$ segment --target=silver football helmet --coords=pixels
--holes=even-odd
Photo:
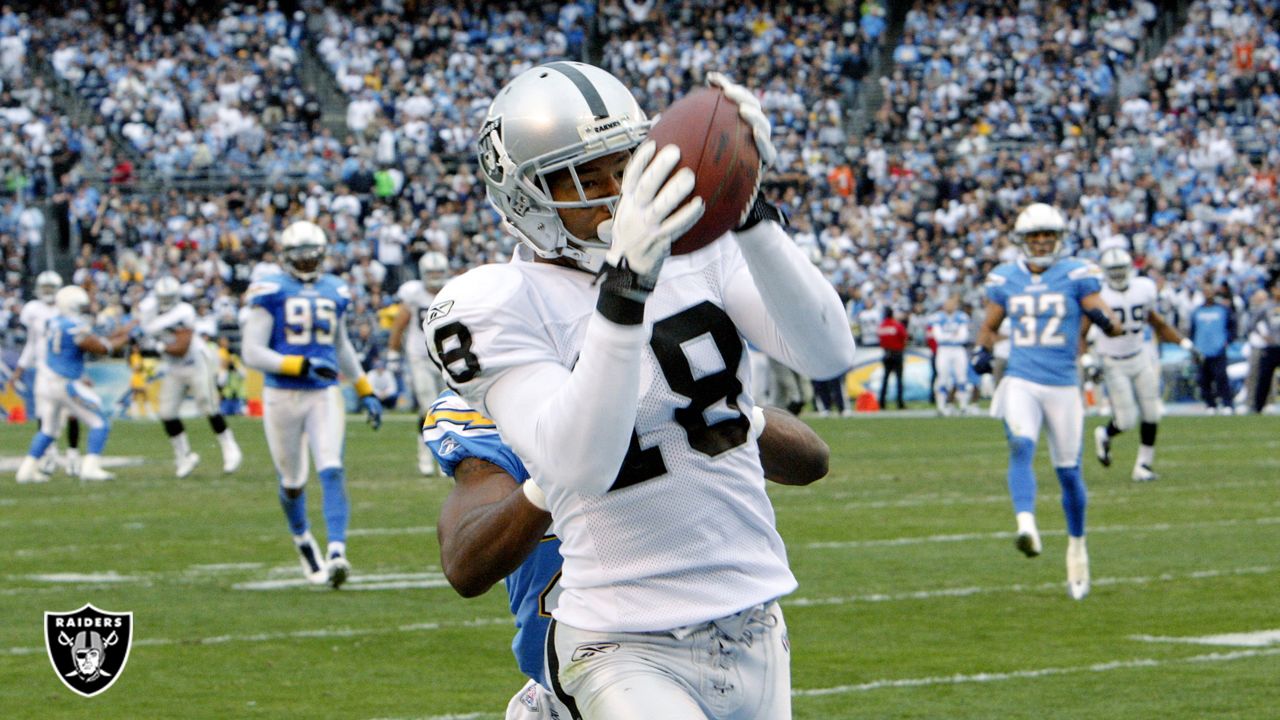
[[[1104,251],[1099,259],[1099,263],[1104,272],[1107,284],[1116,291],[1123,291],[1127,289],[1133,276],[1133,259],[1125,249],[1114,247]]]
[[[1066,232],[1066,221],[1062,213],[1056,208],[1044,203],[1033,203],[1020,212],[1015,221],[1013,242],[1023,255],[1028,264],[1044,267],[1051,265],[1061,256],[1064,250],[1063,238]],[[1030,233],[1055,233],[1055,239],[1049,252],[1038,252],[1029,246],[1025,237]]]
[[[282,250],[282,264],[295,277],[306,282],[314,281],[320,274],[326,250],[327,240],[323,229],[311,222],[303,220],[290,224],[282,233],[280,238]]]
[[[448,260],[443,253],[434,250],[423,254],[418,263],[420,279],[424,286],[431,292],[438,292],[444,285],[448,278]]]
[[[490,201],[509,229],[538,255],[546,258],[565,257],[590,266],[599,263],[588,251],[607,248],[607,243],[597,238],[580,238],[572,235],[563,224],[556,209],[615,205],[618,196],[587,199],[575,169],[591,160],[634,148],[646,138],[651,123],[628,89],[610,73],[593,66],[576,62],[553,62],[530,69],[511,80],[496,94],[477,139],[478,162]],[[568,169],[578,190],[578,200],[556,202],[551,196],[548,175]]]
[[[166,312],[174,307],[179,302],[180,289],[180,285],[176,279],[170,276],[166,276],[158,279],[155,284],[153,290],[156,301],[157,310],[162,313]]]
[[[46,303],[53,303],[56,293],[62,285],[61,277],[55,271],[43,271],[36,277],[35,294],[37,298]]]

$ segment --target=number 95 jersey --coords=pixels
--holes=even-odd
[[[649,333],[640,370],[640,396],[630,448],[608,492],[595,496],[565,490],[547,493],[565,565],[556,619],[578,628],[602,631],[646,631],[668,629],[727,615],[791,592],[796,586],[766,493],[757,447],[749,435],[750,371],[743,335],[775,357],[789,357],[770,322],[735,241],[723,241],[665,261],[657,287],[646,303],[643,322]],[[511,368],[550,361],[573,369],[600,290],[592,274],[555,265],[528,261],[518,254],[510,263],[482,266],[452,280],[438,295],[424,327],[433,359],[473,408],[491,417],[483,402],[493,382]],[[554,477],[555,467],[538,467],[522,457],[534,479]],[[606,385],[597,389],[602,399],[617,393]]]
[[[339,327],[351,302],[350,291],[346,283],[331,274],[322,275],[313,283],[305,283],[289,275],[268,276],[252,284],[248,291],[248,305],[263,308],[271,315],[273,322],[268,348],[282,354],[324,359],[338,366],[336,343]],[[336,384],[337,380],[322,380],[308,376],[288,376],[267,373],[264,384],[273,388],[313,390]]]

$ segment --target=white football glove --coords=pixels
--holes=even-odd
[[[615,267],[621,267],[623,258],[631,272],[653,281],[669,251],[671,243],[691,228],[704,213],[702,198],[696,197],[681,206],[694,188],[695,176],[691,169],[683,168],[673,175],[671,171],[680,160],[680,148],[672,143],[655,154],[655,143],[648,141],[638,147],[625,169],[621,185],[621,196],[612,218],[598,225],[598,237],[611,243],[605,260]]]
[[[721,88],[725,95],[738,105],[740,117],[751,126],[762,167],[772,166],[777,154],[771,140],[771,124],[763,112],[759,99],[744,86],[734,83],[721,73],[713,72],[707,74],[707,85]]]

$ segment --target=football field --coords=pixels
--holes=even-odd
[[[1093,594],[1078,603],[1065,592],[1065,534],[1057,484],[1042,446],[1037,458],[1044,556],[1028,560],[1014,549],[1012,512],[1005,487],[1006,450],[1001,426],[991,419],[882,418],[813,420],[832,449],[830,477],[808,488],[770,487],[800,589],[783,601],[791,637],[795,718],[812,720],[846,718],[1276,718],[1280,699],[1280,418],[1264,417],[1170,417],[1160,426],[1156,483],[1130,482],[1137,433],[1118,437],[1114,467],[1105,470],[1084,450]],[[204,421],[187,422],[193,445],[205,461],[187,480],[172,477],[172,453],[159,424],[124,421],[114,427],[107,455],[133,459],[112,483],[82,484],[60,475],[45,485],[16,485],[11,468],[26,447],[34,426],[0,426],[0,580],[0,718],[497,718],[522,681],[509,650],[512,628],[501,586],[475,601],[458,598],[441,576],[434,524],[449,480],[416,475],[412,417],[396,416],[375,434],[354,416],[349,423],[346,457],[352,513],[349,549],[354,579],[341,591],[305,586],[276,496],[276,484],[260,425],[244,418],[232,423],[247,456],[239,474],[224,477],[216,444]],[[44,648],[43,613],[73,611],[86,603],[114,612],[133,611],[134,635],[127,666],[109,691],[88,700],[72,693],[56,678]],[[308,492],[313,529],[324,542],[318,481]]]

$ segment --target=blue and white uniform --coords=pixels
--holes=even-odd
[[[550,717],[555,715],[538,714],[545,705],[559,709],[559,704],[552,693],[545,690],[544,657],[545,638],[559,589],[558,582],[563,562],[560,552],[560,539],[548,533],[524,562],[505,579],[510,609],[515,618],[516,633],[511,646],[520,670],[540,687],[532,694],[528,685],[513,697],[507,718]],[[423,442],[431,449],[444,475],[452,477],[458,464],[466,458],[475,458],[493,463],[521,483],[531,477],[523,463],[502,440],[493,421],[473,409],[453,391],[445,390],[431,406],[422,429]],[[561,717],[568,719],[568,713],[562,711]]]
[[[1083,428],[1083,406],[1078,387],[1077,359],[1083,298],[1101,291],[1102,273],[1095,265],[1070,257],[1053,263],[1042,273],[1033,273],[1023,260],[999,265],[986,280],[987,299],[1003,308],[1010,323],[1010,351],[1006,373],[992,401],[991,414],[1004,420],[1010,446],[1010,462],[1008,481],[1015,512],[1034,512],[1036,487],[1032,462],[1042,423],[1048,427],[1051,459],[1062,487],[1069,535],[1083,537],[1086,498],[1080,463]]]
[[[89,428],[88,453],[95,456],[100,454],[106,443],[109,425],[103,404],[97,394],[81,380],[84,372],[86,352],[78,344],[93,334],[87,322],[84,318],[56,315],[46,322],[44,340],[45,346],[35,388],[37,410],[40,422],[40,430],[32,442],[28,455],[34,458],[40,458],[58,435],[67,416],[74,416]]]
[[[971,341],[971,319],[967,313],[957,310],[953,312],[938,311],[929,319],[929,328],[937,345],[935,363],[937,376],[935,390],[937,406],[940,412],[946,409],[948,392],[956,390],[957,403],[963,408],[967,406],[972,386],[969,382],[969,364],[967,348]]]
[[[305,553],[312,544],[305,506],[305,486],[309,473],[307,447],[315,463],[322,488],[330,558],[342,557],[345,564],[345,542],[349,511],[342,460],[346,427],[345,404],[337,379],[320,377],[305,368],[321,365],[340,369],[349,379],[364,378],[343,321],[352,298],[346,283],[331,275],[321,275],[309,283],[292,276],[280,274],[262,278],[251,285],[247,297],[251,310],[245,322],[243,358],[248,365],[264,372],[263,421],[269,448],[281,485],[280,501],[306,567],[313,583],[319,574]]]

